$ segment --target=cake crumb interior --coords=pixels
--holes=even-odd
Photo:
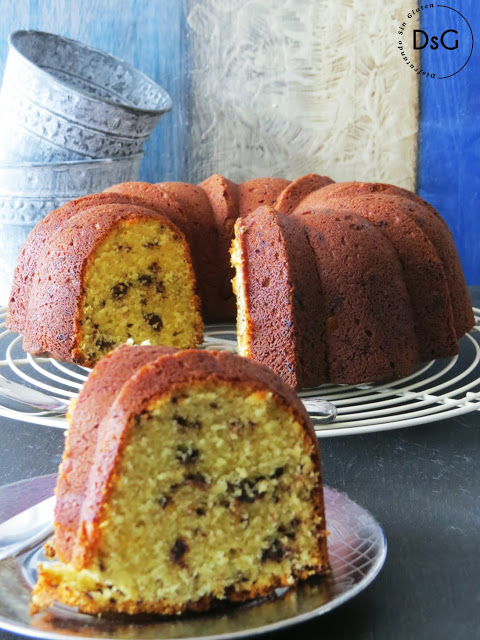
[[[151,344],[185,348],[193,347],[201,340],[202,322],[195,304],[194,281],[189,263],[190,259],[187,246],[182,235],[171,227],[154,220],[127,220],[121,222],[96,249],[87,268],[84,286],[86,292],[81,317],[81,349],[92,362],[97,360],[115,347],[130,339],[137,344],[147,341]]]

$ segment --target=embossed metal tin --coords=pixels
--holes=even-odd
[[[0,275],[0,303],[4,304],[8,302],[13,274],[18,254],[30,231],[45,215],[74,198],[101,191],[114,184],[138,179],[142,154],[122,158],[46,164],[36,164],[0,165]]]
[[[34,31],[17,31],[10,35],[9,42],[10,47],[0,97],[0,115],[2,122],[0,133],[0,162],[54,162],[87,158],[122,157],[139,153],[161,115],[172,108],[172,101],[164,89],[126,62],[78,42],[52,34]]]

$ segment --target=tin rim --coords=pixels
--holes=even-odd
[[[83,96],[89,100],[96,103],[122,109],[133,114],[144,115],[156,115],[160,116],[172,109],[173,105],[172,99],[166,90],[144,73],[140,71],[132,65],[124,60],[113,55],[79,41],[47,32],[34,30],[18,30],[11,33],[8,38],[8,46],[27,63],[36,69],[36,71],[49,79],[49,81],[63,88],[67,88],[71,91]],[[39,66],[26,55],[19,47],[18,40],[25,35],[46,36],[92,52],[121,64],[129,72],[144,79],[149,85],[156,89],[158,93],[165,102],[165,105],[160,109],[147,109],[113,101],[108,99],[100,99],[85,91],[76,87],[74,89],[69,85],[63,82],[55,76]]]

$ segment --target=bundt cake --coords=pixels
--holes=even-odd
[[[475,323],[460,263],[450,231],[440,216],[428,203],[409,191],[392,185],[353,182],[335,183],[328,177],[311,174],[290,182],[281,178],[257,178],[238,185],[217,174],[196,186],[178,182],[151,184],[139,182],[114,185],[104,193],[75,201],[52,213],[32,231],[20,256],[10,299],[7,327],[25,335],[24,347],[37,353],[37,321],[50,326],[49,334],[68,335],[67,326],[52,315],[50,304],[39,308],[33,302],[37,281],[46,281],[38,257],[46,256],[72,215],[77,216],[97,205],[130,205],[146,207],[169,219],[184,235],[189,247],[204,319],[210,322],[232,322],[238,305],[238,343],[242,354],[272,366],[284,379],[297,388],[329,382],[353,383],[380,381],[412,373],[418,363],[458,353],[458,341]],[[234,254],[238,301],[231,284],[235,272],[228,258],[238,220]],[[40,346],[55,357],[68,358],[65,348],[61,352],[45,338]],[[322,246],[322,231],[315,226],[329,224],[329,242]],[[364,258],[367,246],[379,245],[369,261]],[[134,324],[129,333],[136,343],[143,341]],[[106,337],[102,353],[119,343]],[[149,311],[167,326],[169,315]],[[332,287],[349,291],[349,295],[332,294]],[[194,344],[168,342],[171,346],[186,347]],[[346,316],[356,327],[347,331]],[[383,274],[396,272],[390,283]],[[371,271],[357,274],[365,263]],[[330,352],[344,354],[339,361]],[[262,240],[252,237],[257,231],[262,234]],[[260,285],[268,276],[269,287]],[[330,226],[331,221],[338,226],[337,233]],[[351,290],[358,283],[356,295]]]
[[[29,296],[23,347],[32,354],[50,353],[57,358],[91,366],[114,347],[128,340],[186,348],[194,346],[202,340],[202,323],[188,244],[179,229],[166,217],[152,210],[134,205],[109,204],[90,207],[73,216],[52,235],[38,256],[34,281]]]
[[[323,495],[318,444],[308,415],[293,391],[268,368],[226,352],[180,351],[158,347],[124,345],[111,352],[92,372],[73,407],[56,491],[55,536],[48,554],[53,560],[40,564],[32,599],[33,613],[56,602],[78,607],[81,612],[96,614],[108,612],[177,614],[187,610],[206,611],[217,600],[240,601],[266,595],[279,587],[328,571]]]

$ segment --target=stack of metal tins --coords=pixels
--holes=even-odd
[[[9,38],[9,52],[0,95],[0,232],[2,250],[0,254],[0,304],[7,303],[17,255],[33,226],[49,212],[76,197],[101,191],[115,183],[138,179],[144,145],[162,114],[172,109],[171,99],[164,89],[124,61],[75,41],[52,34],[28,30],[13,32]]]

